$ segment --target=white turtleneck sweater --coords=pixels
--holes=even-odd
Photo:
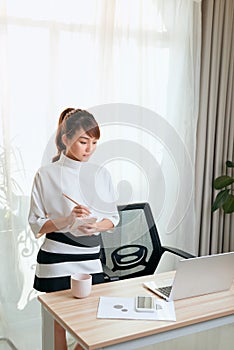
[[[80,162],[71,159],[62,154],[58,161],[40,168],[35,176],[31,197],[31,203],[29,215],[29,223],[35,235],[39,233],[41,228],[47,220],[68,216],[75,205],[62,195],[64,193],[80,204],[87,206],[91,212],[91,216],[97,217],[99,222],[105,218],[111,220],[115,227],[118,223],[119,217],[115,201],[115,197],[111,179],[109,172],[105,169],[88,162]],[[97,253],[101,247],[94,247],[82,248],[54,241],[48,239],[50,234],[48,234],[43,243],[41,249],[47,252],[61,254],[79,254],[92,253]],[[49,267],[42,265],[37,267],[36,273],[38,277],[50,277],[67,275],[67,271],[71,273],[77,272],[77,268],[66,267],[63,272],[62,264],[52,264],[59,266]],[[82,262],[79,262],[79,272],[85,272],[94,273],[102,271],[100,262],[95,264],[95,260],[87,267],[87,260],[82,268]],[[69,226],[63,229],[55,232],[69,232]]]

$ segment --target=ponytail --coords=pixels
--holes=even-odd
[[[56,134],[55,141],[57,149],[57,155],[52,158],[52,162],[57,162],[55,161],[59,160],[60,156],[62,152],[62,151],[66,149],[66,147],[62,141],[62,124],[64,119],[67,114],[75,110],[74,108],[66,108],[60,115],[58,123],[58,126]]]

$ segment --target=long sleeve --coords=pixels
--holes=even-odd
[[[115,227],[119,221],[119,216],[116,204],[116,198],[111,177],[109,172],[105,168],[101,168],[99,175],[101,176],[97,176],[95,180],[93,180],[94,186],[93,190],[96,194],[94,197],[92,205],[94,216],[98,216],[99,220],[104,219],[109,219]]]
[[[110,202],[106,204],[111,207],[109,207],[109,211],[110,213],[107,218],[112,221],[113,225],[116,227],[119,221],[119,215],[116,204],[116,198],[112,181],[110,174],[108,172],[108,183],[107,188],[109,192],[109,197]]]
[[[31,199],[29,215],[28,220],[31,228],[36,237],[38,233],[39,233],[41,228],[45,223],[45,222],[49,220],[43,204],[41,186],[39,173],[37,173],[34,179],[33,187],[32,188]]]

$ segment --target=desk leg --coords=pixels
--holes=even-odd
[[[42,315],[42,350],[53,350],[54,348],[54,320],[50,313],[43,307],[43,304],[41,309]]]

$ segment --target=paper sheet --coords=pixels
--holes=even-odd
[[[97,314],[97,318],[123,319],[128,319],[151,320],[176,321],[176,316],[174,306],[174,301],[167,302],[160,299],[156,299],[156,305],[157,309],[153,312],[137,312],[135,309],[135,298],[105,297],[101,296],[99,302]]]

